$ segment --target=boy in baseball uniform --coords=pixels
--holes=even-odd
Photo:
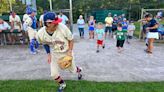
[[[37,27],[37,20],[35,16],[35,12],[36,12],[34,9],[30,8],[28,9],[27,9],[29,16],[26,20],[25,23],[26,27],[27,25],[27,30],[30,42],[30,48],[31,54],[36,54],[37,52],[37,48],[38,50],[39,44],[37,40],[36,41]]]
[[[21,20],[19,16],[13,11],[10,13],[9,20],[10,23],[11,27],[10,33],[11,32],[15,31],[13,30],[18,30],[18,32],[21,32],[22,26]],[[22,34],[23,33],[21,33],[17,35],[21,37],[18,38],[15,34],[8,35],[8,36],[10,43],[15,44],[17,38],[21,40],[22,36],[21,38]]]
[[[44,16],[44,22],[45,26],[41,28],[38,32],[37,37],[38,41],[43,44],[45,49],[47,53],[48,59],[48,63],[50,64],[51,72],[51,76],[58,84],[59,82],[59,87],[58,92],[63,92],[63,91],[66,86],[66,84],[60,75],[59,70],[58,72],[59,67],[58,60],[63,57],[65,56],[69,56],[73,57],[73,37],[71,32],[67,27],[67,26],[61,23],[62,19],[58,18],[56,14],[52,12],[47,12]],[[78,79],[80,79],[82,78],[81,71],[82,71],[81,68],[77,67],[72,59],[71,65],[67,68],[70,72],[77,73],[78,73]]]

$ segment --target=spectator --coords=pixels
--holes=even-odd
[[[67,16],[62,13],[64,12],[61,11],[58,16],[58,18],[61,18],[62,19],[62,23],[66,25],[67,23],[68,25],[68,21],[69,21]]]
[[[128,23],[126,18],[124,18],[122,24],[122,26],[123,30],[127,30],[128,27]]]
[[[107,17],[105,19],[106,26],[105,31],[105,40],[107,36],[107,32],[109,31],[109,34],[111,37],[112,33],[112,28],[113,18],[110,16],[113,14],[109,13]]]
[[[39,21],[40,27],[46,26],[44,24],[44,18],[43,20],[44,14],[48,11],[45,10],[43,14],[40,16]]]
[[[84,32],[85,22],[82,15],[80,15],[78,20],[77,21],[78,28],[79,30],[80,38],[84,38]]]
[[[90,18],[88,22],[89,30],[89,39],[94,39],[94,33],[95,27],[94,29],[95,24],[95,21],[93,16],[90,16]]]
[[[118,19],[117,14],[114,14],[112,26],[112,30],[113,32],[117,30]]]
[[[129,44],[129,40],[133,38],[133,34],[136,28],[133,22],[129,22],[131,23],[129,24],[127,30],[128,28],[128,35],[127,33],[128,37],[127,43],[128,42]]]
[[[2,19],[0,19],[0,42],[2,46],[4,44],[3,40],[4,40],[2,36],[3,36],[2,33],[3,31],[8,30],[11,28],[7,22],[6,22]]]
[[[146,29],[147,25],[147,21],[143,21],[145,20],[141,21],[141,22],[143,26],[142,26],[141,39],[144,39],[145,41],[146,37],[146,32],[147,34]]]
[[[164,25],[160,24],[158,30],[161,41],[162,40],[164,39]]]
[[[160,10],[157,14],[157,16],[158,18],[162,18],[163,16],[163,12],[161,11]]]
[[[16,14],[14,11],[12,11],[9,17],[9,23],[10,21],[11,28],[10,32],[13,32],[15,29],[19,31],[17,32],[21,32],[22,26],[20,17],[17,15]],[[10,43],[15,44],[16,40],[16,35],[12,34],[10,35],[12,36],[8,36],[9,38]],[[22,34],[19,34],[20,37]]]

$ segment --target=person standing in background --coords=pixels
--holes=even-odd
[[[78,28],[79,30],[80,38],[84,38],[84,32],[85,22],[82,15],[80,15],[78,20],[77,21]]]
[[[62,23],[65,25],[67,25],[69,21],[68,17],[65,15],[64,15],[62,11],[61,11],[58,16],[58,18],[61,18],[62,20],[61,24]]]
[[[44,16],[44,14],[48,11],[45,10],[43,14],[40,16],[39,20],[40,28],[44,26],[45,26],[44,23],[44,18],[43,20]]]
[[[131,20],[130,25],[129,23],[127,30],[128,28],[128,31],[127,36],[128,34],[127,39],[127,43],[129,44],[130,43],[129,40],[131,40],[133,38],[133,34],[136,28],[133,22]]]
[[[88,22],[89,30],[89,39],[94,39],[94,33],[95,27],[94,29],[95,25],[95,21],[93,16],[90,16],[90,18]]]
[[[105,19],[106,26],[105,31],[105,39],[106,39],[108,31],[109,31],[109,35],[111,38],[112,34],[112,25],[113,21],[112,14],[110,12],[107,17]]]

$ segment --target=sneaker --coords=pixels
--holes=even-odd
[[[35,52],[29,52],[33,55],[38,54]]]
[[[104,50],[105,46],[105,45],[103,45],[102,47]]]
[[[82,74],[80,72],[78,75],[78,80],[81,80],[82,78]]]
[[[58,89],[58,92],[63,92],[63,91],[66,87],[66,83],[62,83],[62,85],[61,83]]]
[[[148,49],[143,50],[147,53],[148,51]]]
[[[99,50],[95,51],[98,53],[99,53]]]
[[[78,74],[78,80],[81,80],[82,78],[82,73],[81,75],[82,69],[83,68],[79,67],[80,71]]]
[[[129,40],[128,42],[127,40],[127,44],[130,44]]]
[[[41,50],[35,49],[35,50],[38,54],[40,51]]]

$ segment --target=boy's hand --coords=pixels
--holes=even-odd
[[[72,56],[72,50],[68,50],[67,54],[68,56]]]
[[[11,29],[10,32],[13,32],[14,30],[15,29]]]

